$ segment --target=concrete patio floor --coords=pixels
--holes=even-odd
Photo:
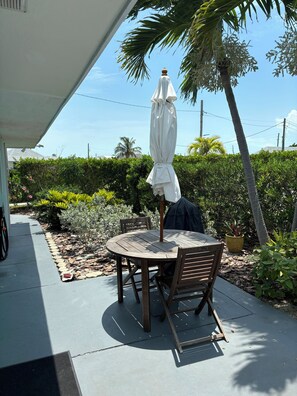
[[[23,215],[12,215],[9,257],[0,264],[0,368],[69,350],[83,396],[167,395],[278,395],[295,396],[297,392],[297,321],[286,314],[271,307],[220,278],[217,280],[214,295],[214,303],[222,320],[229,342],[222,341],[190,348],[181,355],[177,353],[167,322],[160,323],[158,317],[161,310],[156,291],[152,293],[152,333],[144,333],[140,324],[141,308],[134,300],[132,291],[126,288],[124,303],[119,305],[117,301],[116,278],[112,276],[65,283],[61,282],[42,230],[38,222]],[[198,332],[202,333],[212,331],[214,324],[205,311],[199,319],[192,316],[177,319],[182,338]]]

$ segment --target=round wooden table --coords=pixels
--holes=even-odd
[[[106,246],[108,250],[116,256],[117,270],[118,303],[122,303],[123,299],[122,260],[124,258],[139,259],[141,267],[142,291],[142,318],[144,331],[148,332],[151,330],[150,313],[149,278],[149,267],[168,262],[171,262],[177,259],[178,247],[186,248],[207,245],[211,245],[219,243],[216,239],[205,234],[195,232],[179,230],[170,230],[166,229],[164,232],[164,238],[163,243],[159,241],[160,234],[159,230],[152,230],[138,231],[129,233],[121,234],[112,238],[108,241]]]

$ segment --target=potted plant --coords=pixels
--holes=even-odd
[[[228,251],[231,253],[238,253],[242,251],[244,242],[243,228],[241,224],[236,221],[231,222],[233,223],[226,223],[227,232],[225,236],[225,239]]]

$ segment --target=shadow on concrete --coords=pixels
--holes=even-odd
[[[36,249],[36,245],[44,240],[44,236],[40,234],[40,230],[38,225],[35,221],[31,224],[24,222],[21,222],[11,225],[10,247],[7,259],[0,264],[0,319],[1,327],[0,348],[1,352],[0,357],[0,367],[6,367],[36,359],[52,355],[52,350],[42,293],[42,285],[36,258],[35,253]],[[53,375],[51,381],[56,382],[56,388],[59,388],[58,378]]]
[[[253,314],[249,316],[239,317],[231,322],[233,337],[233,343],[236,342],[235,349],[232,344],[230,350],[232,357],[227,359],[238,362],[232,371],[232,382],[234,387],[240,392],[244,390],[261,394],[274,394],[281,395],[290,393],[286,393],[287,387],[295,383],[297,376],[297,344],[296,339],[297,325],[297,321],[284,312],[274,309],[268,304],[247,293],[225,281],[220,281],[224,288],[220,287],[221,290],[242,305],[247,307],[251,310]]]
[[[102,325],[107,334],[114,339],[124,345],[128,345],[132,347],[151,350],[171,350],[177,367],[217,357],[223,354],[219,343],[213,343],[203,344],[189,348],[185,348],[183,353],[179,354],[175,348],[174,340],[167,321],[160,322],[160,315],[163,311],[157,290],[151,291],[152,332],[146,334],[143,330],[141,318],[141,305],[135,302],[132,291],[125,291],[124,303],[120,304],[116,302],[109,306],[104,312],[102,318]],[[207,309],[206,307],[198,318],[194,313],[181,314],[174,317],[174,321],[179,332],[180,338],[184,341],[193,338],[206,336],[215,331],[216,325],[213,319],[207,315]]]
[[[252,321],[245,322],[244,320],[240,322],[243,339],[242,344],[234,354],[240,362],[232,375],[233,384],[239,391],[245,388],[252,392],[256,392],[262,394],[274,394],[281,395],[290,383],[295,383],[297,376],[297,347],[296,338],[293,333],[293,329],[287,331],[285,322],[275,323],[274,331],[270,333],[268,332],[270,325],[265,328],[261,324],[257,326],[257,321]],[[296,325],[294,330],[296,333]]]

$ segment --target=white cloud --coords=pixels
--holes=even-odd
[[[292,109],[285,118],[286,118],[286,122],[287,130],[288,133],[293,132],[296,134],[297,126],[297,111],[296,109]],[[283,129],[283,125],[284,119],[282,118],[276,118],[276,124],[281,124],[277,126],[281,131]]]
[[[104,73],[100,67],[96,66],[94,66],[89,73],[86,78],[86,80],[93,81],[98,81],[102,83],[109,83],[115,80],[118,75],[117,73],[112,73],[108,74]]]
[[[294,124],[292,125],[297,126],[297,110],[295,109],[294,109],[290,111],[287,117],[287,122],[290,124]]]
[[[282,130],[283,128],[283,123],[284,119],[282,118],[276,118],[275,121],[276,124],[278,129]]]

